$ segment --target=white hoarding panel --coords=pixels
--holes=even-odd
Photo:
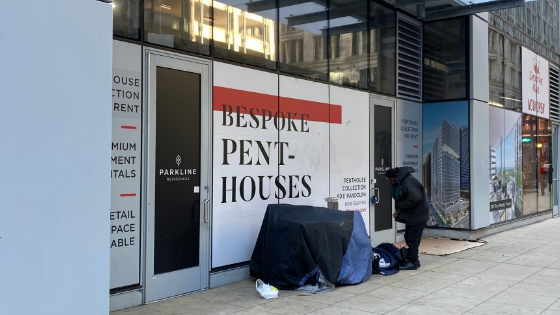
[[[396,115],[396,162],[398,167],[403,166],[409,166],[415,169],[414,175],[421,183],[423,180],[422,145],[422,104],[400,99],[397,100]],[[401,223],[397,223],[397,230],[405,229],[405,225]]]
[[[111,191],[110,228],[111,237],[110,250],[110,288],[116,288],[139,283],[140,267],[140,212],[141,130],[141,88],[142,84],[141,75],[141,48],[137,45],[114,41],[113,52],[112,103],[113,122],[112,124]]]
[[[547,60],[524,47],[522,47],[522,79],[523,109],[523,113],[534,115],[548,119],[549,117],[549,65]]]
[[[423,104],[405,100],[397,100],[396,121],[396,144],[397,148],[396,153],[397,167],[409,166],[415,169],[415,173],[412,174],[421,182],[423,173],[422,164],[422,105]]]
[[[339,94],[337,104],[329,104],[329,91],[327,85],[268,73],[215,62],[214,73],[214,175],[213,244],[212,267],[218,267],[250,260],[267,205],[273,203],[283,203],[320,206],[326,206],[325,198],[332,195],[329,191],[329,154],[335,154],[329,151],[329,128],[335,125],[336,143],[340,146],[336,183],[342,189],[345,179],[366,178],[368,173],[368,136],[357,142],[352,155],[345,151],[353,147],[346,138],[353,136],[355,132],[362,132],[367,136],[369,116],[360,114],[360,109],[368,111],[368,94],[354,91]],[[342,124],[342,105],[348,107],[350,123]],[[353,199],[367,204],[368,193],[366,188],[358,192],[364,195]],[[352,210],[360,208],[353,205],[342,209]],[[367,222],[367,211],[363,215]]]
[[[356,211],[361,212],[369,234],[369,189],[370,185],[368,181],[369,175],[369,93],[337,87],[331,87],[330,93],[331,97],[330,150],[330,195],[339,198],[339,210]]]
[[[289,77],[280,76],[279,80],[280,92],[279,105],[281,118],[279,122],[280,133],[279,137],[280,145],[284,148],[279,153],[279,160],[280,180],[286,183],[284,190],[279,186],[279,198],[281,203],[308,205],[326,207],[325,198],[329,196],[329,116],[328,89],[327,85]]]
[[[250,258],[267,205],[271,203],[278,203],[281,189],[289,188],[290,183],[278,176],[278,166],[279,154],[285,154],[286,145],[278,141],[278,127],[284,121],[278,109],[278,75],[222,63],[214,62],[213,109],[214,113],[213,170],[213,191],[212,268],[251,260]],[[299,178],[302,186],[303,178]]]

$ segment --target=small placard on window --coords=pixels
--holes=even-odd
[[[194,193],[199,193],[199,186],[194,186]]]

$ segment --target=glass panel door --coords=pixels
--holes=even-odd
[[[154,275],[199,266],[200,202],[199,198],[200,174],[200,74],[160,67],[156,67],[156,144],[155,169],[153,173],[155,178],[154,233]]]
[[[393,201],[391,196],[389,183],[385,180],[385,172],[389,169],[394,167],[394,150],[395,146],[394,133],[394,101],[377,97],[372,95],[370,99],[370,181],[372,193],[378,198],[378,203],[374,204],[372,203],[370,207],[370,221],[371,241],[373,246],[384,242],[395,243],[395,224],[392,216],[393,210]]]
[[[203,126],[210,126],[203,122],[208,119],[209,99],[209,65],[154,54],[150,54],[147,74],[149,85],[147,91],[148,95],[147,154],[147,219],[146,302],[152,301],[206,288],[208,273],[208,210],[209,203],[208,162],[207,141],[209,133]]]

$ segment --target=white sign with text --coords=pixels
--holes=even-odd
[[[361,212],[367,230],[369,234],[370,197],[371,185],[369,177],[369,93],[345,88],[331,86],[330,92],[331,110],[337,109],[337,104],[340,108],[340,121],[333,121],[330,125],[330,188],[331,196],[339,198],[338,209],[340,210]]]
[[[120,42],[116,42],[114,46],[112,89],[112,109],[113,117],[112,124],[111,191],[110,228],[110,284],[111,289],[140,283],[140,204],[141,140],[141,71],[141,50],[139,46]]]
[[[326,207],[326,198],[330,196],[329,183],[336,176],[336,185],[342,188],[344,179],[350,180],[367,176],[368,137],[357,137],[351,132],[346,132],[342,120],[342,102],[354,111],[352,125],[354,131],[368,133],[368,116],[360,114],[361,109],[367,110],[367,93],[361,93],[365,101],[357,105],[352,104],[352,98],[341,100],[337,103],[329,103],[329,90],[326,84],[318,83],[217,62],[214,65],[213,107],[214,118],[213,165],[213,197],[212,264],[214,268],[250,260],[266,209],[268,204],[283,203]],[[330,157],[338,153],[343,159],[339,163],[349,163],[329,174]],[[329,142],[329,132],[331,137],[337,137],[334,145]],[[367,200],[366,196],[353,199],[363,202]],[[358,160],[360,164],[354,165],[353,160]],[[347,148],[340,143],[352,145]],[[348,209],[360,209],[353,206]],[[352,136],[356,141],[349,141]]]
[[[529,114],[548,119],[549,117],[549,62],[535,53],[524,47],[522,49],[522,84],[523,106],[523,112]]]
[[[398,167],[405,166],[409,166],[415,169],[415,173],[412,174],[422,183],[423,164],[422,166],[422,104],[404,100],[397,100],[396,121],[396,138],[397,143],[396,158]]]

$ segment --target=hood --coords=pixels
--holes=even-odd
[[[397,182],[400,183],[410,174],[416,171],[411,167],[407,166],[405,167],[399,167],[398,170]]]

